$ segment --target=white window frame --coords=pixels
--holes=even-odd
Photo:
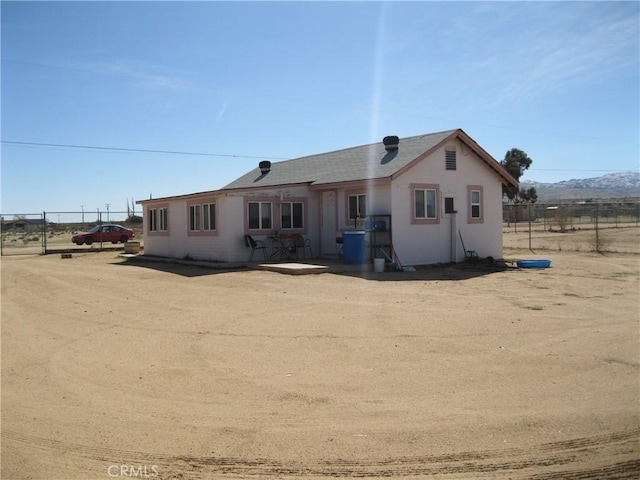
[[[186,212],[187,216],[187,234],[190,236],[204,236],[217,235],[216,224],[217,219],[216,204],[215,200],[207,199],[198,199],[188,203]]]
[[[189,208],[189,216],[188,220],[189,226],[189,231],[196,232],[201,230],[201,211],[202,209],[200,204],[190,204],[188,208]]]
[[[216,225],[217,220],[216,215],[216,202],[208,202],[202,204],[202,220],[203,224],[201,229],[206,232],[212,232],[217,230]]]
[[[300,201],[293,201],[289,202],[280,202],[280,229],[288,231],[299,230],[303,230],[305,223],[304,219],[305,215],[305,206],[304,202]],[[295,217],[294,212],[295,205],[299,205],[301,210],[300,214],[300,218],[301,224],[296,226],[294,222]],[[291,226],[285,226],[284,221],[284,214],[285,206],[288,206],[290,209],[290,216]]]
[[[158,219],[157,221],[158,213],[158,209],[154,208],[150,208],[148,211],[148,231],[151,232],[157,232],[158,230]]]
[[[468,195],[468,213],[467,217],[468,223],[484,223],[484,202],[483,187],[478,185],[470,185],[467,187]],[[477,210],[477,214],[473,213],[475,208]],[[477,200],[473,197],[477,195]]]
[[[168,205],[155,205],[147,208],[147,233],[151,235],[167,235],[169,231],[168,218]]]
[[[264,232],[273,231],[274,227],[273,208],[273,202],[269,201],[259,200],[248,200],[246,212],[247,212],[247,231],[262,231]],[[259,216],[258,217],[258,226],[251,226],[251,214],[250,209],[252,204],[257,204]],[[269,215],[270,225],[266,226],[265,227],[263,219],[264,219],[265,207],[267,207]]]
[[[438,224],[440,221],[440,189],[438,184],[412,184],[410,189],[411,193],[411,210],[412,214],[410,223],[419,225],[432,224]],[[417,194],[422,193],[424,201],[424,215],[418,215]],[[429,192],[433,192],[432,198],[433,202],[433,213],[429,214],[429,206],[432,202],[429,202]]]
[[[366,217],[367,213],[367,197],[366,193],[347,193],[347,206],[346,204],[347,213],[346,217],[348,221],[352,222],[360,218]],[[352,216],[351,203],[352,199],[355,199],[356,203],[355,205],[356,209],[356,217]]]
[[[161,207],[163,208],[159,208],[159,231],[162,232],[167,232],[168,230],[168,207]]]

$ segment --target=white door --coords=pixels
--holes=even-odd
[[[332,190],[332,191],[322,191],[321,224],[321,255],[335,255],[337,251],[336,248],[337,222],[337,213],[336,192]]]

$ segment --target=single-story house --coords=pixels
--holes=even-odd
[[[19,218],[21,217],[10,220],[6,220],[2,219],[2,229],[5,230],[23,231],[28,232],[42,231],[45,223],[44,219],[40,218]]]
[[[405,266],[464,261],[467,251],[473,250],[481,257],[502,258],[502,186],[517,186],[518,182],[488,153],[460,128],[401,139],[395,136],[385,137],[382,142],[279,162],[262,161],[252,170],[221,189],[139,201],[143,207],[145,255],[230,262],[247,261],[252,253],[245,243],[245,234],[270,246],[270,237],[279,234],[299,234],[310,241],[313,257],[335,256],[340,246],[337,242],[346,230],[366,231],[367,259],[389,256]]]

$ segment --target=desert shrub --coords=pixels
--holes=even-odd
[[[127,225],[141,225],[143,222],[143,217],[136,215],[131,215],[123,222]]]

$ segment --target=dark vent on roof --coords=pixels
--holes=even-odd
[[[397,150],[399,147],[399,137],[397,136],[387,136],[383,138],[383,143],[385,146],[385,148],[388,152],[393,150]]]
[[[270,171],[271,167],[271,163],[272,162],[264,160],[266,161],[262,161],[259,163],[259,167],[263,175],[268,173]]]

